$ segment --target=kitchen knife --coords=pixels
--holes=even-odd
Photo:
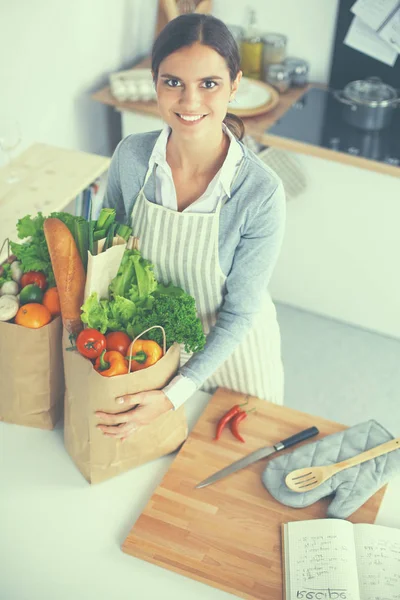
[[[318,434],[319,430],[314,426],[313,426],[279,442],[273,446],[267,447],[263,447],[251,453],[210,476],[196,485],[196,488],[200,488],[205,487],[227,476],[260,460],[298,443]]]

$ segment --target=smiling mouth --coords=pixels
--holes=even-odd
[[[193,124],[191,123],[196,123],[204,119],[207,115],[200,114],[196,115],[192,115],[177,113],[175,113],[178,118],[183,122]]]

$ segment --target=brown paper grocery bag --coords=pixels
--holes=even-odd
[[[64,438],[67,451],[85,478],[91,483],[98,483],[142,464],[175,451],[187,437],[188,430],[186,418],[183,406],[176,411],[172,410],[162,415],[152,423],[137,430],[123,442],[105,436],[96,426],[99,422],[94,411],[120,412],[121,408],[115,402],[116,396],[161,388],[167,384],[176,373],[179,366],[180,356],[180,344],[174,344],[158,362],[150,367],[133,373],[106,378],[95,371],[91,362],[76,351],[66,350],[70,345],[68,335],[64,332],[63,344],[66,387],[64,413]]]
[[[38,329],[31,329],[12,323],[0,322],[0,420],[16,424],[48,429],[53,429],[62,414],[64,393],[64,379],[62,349],[62,322],[60,317],[56,317],[51,323]]]

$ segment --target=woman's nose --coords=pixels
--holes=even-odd
[[[182,91],[181,99],[180,101],[182,105],[189,109],[190,108],[192,109],[198,107],[200,104],[200,93],[197,87],[186,86]]]

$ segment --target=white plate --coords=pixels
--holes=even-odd
[[[235,100],[232,104],[232,108],[241,110],[254,109],[259,107],[269,102],[271,95],[270,91],[266,88],[259,84],[263,82],[255,82],[249,78],[243,77],[240,82],[238,90],[235,97]]]

